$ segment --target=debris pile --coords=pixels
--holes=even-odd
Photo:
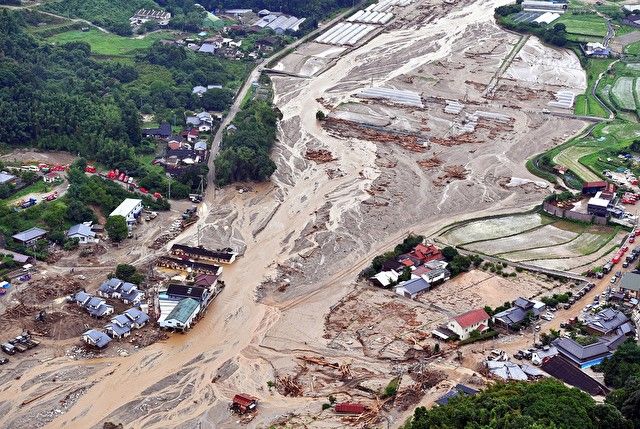
[[[443,164],[443,161],[436,156],[433,156],[433,157],[418,161],[417,162],[421,167],[426,168],[432,168],[437,167]]]
[[[350,137],[371,141],[377,143],[393,143],[398,145],[407,150],[415,152],[425,152],[428,148],[418,143],[418,136],[406,133],[383,129],[376,127],[368,127],[352,121],[330,117],[323,122],[324,126],[341,138]]]
[[[330,162],[337,160],[337,158],[333,157],[332,153],[325,149],[320,149],[316,150],[312,149],[308,149],[305,155],[305,158],[313,161],[320,164]]]
[[[297,376],[293,377],[289,375],[281,376],[276,378],[276,385],[278,392],[284,396],[288,396],[297,397],[302,396],[303,392],[302,387],[297,379]]]

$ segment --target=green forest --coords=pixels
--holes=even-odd
[[[567,387],[562,383],[553,379],[546,379],[535,383],[515,382],[506,384],[500,383],[493,385],[474,396],[459,395],[444,406],[438,406],[428,410],[422,406],[416,409],[412,420],[405,425],[403,429],[481,429],[541,429],[545,428],[588,429],[633,429],[633,423],[622,416],[619,410],[610,404],[597,404],[589,395],[576,389]]]
[[[244,107],[236,116],[233,122],[237,129],[224,135],[220,152],[215,161],[216,173],[216,181],[218,185],[223,186],[229,183],[239,181],[262,181],[269,178],[276,168],[274,162],[270,159],[269,153],[276,139],[276,127],[280,113],[267,102],[255,100]]]

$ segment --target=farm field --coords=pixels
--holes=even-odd
[[[604,37],[607,33],[607,26],[605,20],[601,17],[595,14],[586,14],[574,15],[568,12],[556,21],[553,23],[561,23],[565,24],[567,33],[583,36],[587,36]]]
[[[454,227],[444,233],[441,237],[448,243],[454,245],[461,245],[478,241],[491,240],[511,235],[519,234],[524,232],[553,222],[553,219],[533,212],[533,214],[517,215],[474,221],[469,223]]]
[[[570,146],[559,153],[553,158],[553,162],[568,168],[581,179],[586,182],[599,180],[599,176],[594,173],[587,167],[580,163],[580,159],[585,156],[592,154],[601,150],[601,147],[593,146],[579,146]]]
[[[616,228],[584,224],[551,218],[543,214],[508,215],[500,218],[480,220],[453,227],[442,234],[439,238],[446,243],[458,246],[463,249],[516,262],[522,262],[540,266],[562,269],[571,269],[590,264],[608,254],[625,233]],[[485,237],[481,241],[478,237]]]
[[[607,117],[610,115],[607,111],[592,94],[593,89],[600,74],[607,70],[612,61],[609,59],[590,59],[586,68],[588,86],[584,94],[582,94],[577,97],[574,111],[576,114],[603,117]],[[598,86],[602,88],[602,84]]]
[[[144,38],[132,38],[124,37],[109,33],[108,34],[92,28],[90,31],[84,32],[80,30],[70,31],[54,35],[44,40],[60,44],[71,42],[85,42],[89,44],[93,53],[98,55],[115,56],[130,55],[136,50],[148,48],[153,45],[156,41],[164,39],[171,39],[172,35],[168,32],[157,32],[146,35]]]

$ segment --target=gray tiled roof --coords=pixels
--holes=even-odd
[[[11,237],[19,241],[26,242],[39,238],[46,235],[47,231],[38,227],[34,227],[16,234]]]
[[[415,294],[421,292],[430,288],[430,284],[422,278],[408,280],[399,284],[399,286],[403,287],[405,290],[411,294]]]

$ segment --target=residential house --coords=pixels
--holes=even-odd
[[[563,356],[557,355],[543,361],[541,367],[545,372],[569,385],[573,386],[590,394],[596,396],[605,396],[609,391],[606,387],[588,375],[573,364]]]
[[[99,318],[109,315],[113,313],[114,309],[111,305],[106,304],[105,300],[91,295],[83,291],[74,294],[73,300],[80,306],[84,308],[91,316]]]
[[[395,290],[396,293],[405,297],[413,299],[417,298],[418,295],[424,292],[429,290],[431,288],[431,284],[427,282],[424,278],[419,278],[417,279],[412,279],[399,283]]]
[[[126,282],[122,284],[120,291],[120,299],[126,304],[131,304],[136,305],[140,304],[145,297],[144,293],[138,289],[136,285],[131,283]]]
[[[130,230],[137,221],[138,218],[143,209],[142,200],[138,199],[127,198],[109,215],[110,217],[118,215],[123,216]]]
[[[142,129],[143,136],[148,137],[163,138],[167,138],[171,136],[172,132],[171,125],[166,122],[160,124],[160,126],[156,128],[148,128]]]
[[[71,239],[77,239],[80,244],[89,244],[96,243],[99,241],[96,237],[96,232],[92,231],[90,226],[83,224],[76,224],[67,231],[66,236]]]
[[[200,158],[201,159],[205,159],[207,155],[207,149],[208,151],[207,142],[204,140],[200,140],[195,143],[193,148],[196,153]]]
[[[562,337],[555,340],[551,343],[557,348],[558,353],[580,368],[583,369],[602,363],[603,360],[610,357],[620,344],[626,340],[625,335],[601,336],[596,343],[586,345],[582,345],[570,338]]]
[[[102,297],[111,298],[120,298],[120,288],[124,282],[119,279],[114,277],[109,279],[101,284],[97,291],[97,294]]]
[[[523,298],[519,298],[513,302],[513,306],[510,308],[494,315],[493,318],[494,325],[509,329],[518,328],[530,313],[533,319],[537,319],[543,313],[546,308],[545,304],[541,302]]]
[[[199,131],[197,128],[193,128],[189,130],[188,130],[186,134],[186,138],[189,143],[193,142],[197,140],[199,136]]]
[[[423,264],[427,263],[431,261],[438,261],[445,260],[439,248],[432,244],[427,245],[423,244],[419,244],[408,254],[419,260]]]
[[[0,255],[10,256],[13,260],[15,262],[22,265],[26,264],[31,263],[34,261],[34,257],[26,255],[11,251],[12,250],[4,249],[0,249]]]
[[[629,318],[619,311],[611,308],[607,308],[591,316],[587,316],[585,322],[584,328],[590,333],[596,335],[606,335],[617,334],[628,335],[633,333],[634,329],[633,325]]]
[[[599,42],[589,42],[582,46],[584,52],[587,57],[602,58],[607,58],[611,55],[611,50],[603,45]]]
[[[490,317],[483,308],[475,309],[457,316],[448,322],[447,328],[453,332],[462,340],[467,339],[473,331],[483,332],[489,329],[489,321]]]
[[[100,349],[104,348],[110,343],[111,339],[109,336],[102,332],[92,329],[90,330],[85,332],[82,336],[82,340],[89,345]]]
[[[226,129],[227,132],[230,133],[237,131],[237,126],[233,125],[235,124],[230,124]]]
[[[201,307],[199,302],[192,298],[186,298],[177,303],[177,304],[166,317],[163,314],[158,321],[161,328],[180,330],[185,331],[189,329],[199,312]]]
[[[624,292],[637,299],[640,299],[640,274],[632,272],[626,272],[622,276],[619,288],[623,292]]]
[[[46,237],[47,231],[41,228],[34,227],[16,234],[11,237],[15,240],[14,241],[28,247],[32,247],[36,245],[37,241]]]
[[[195,278],[194,285],[200,287],[209,289],[210,291],[217,292],[217,287],[219,276],[212,274],[198,274]]]
[[[131,332],[131,326],[130,321],[125,315],[121,314],[112,318],[109,324],[107,324],[104,328],[107,334],[113,338],[121,339],[129,336]]]
[[[141,328],[146,325],[150,318],[146,313],[134,307],[127,310],[122,314],[114,317],[109,324],[105,326],[105,330],[111,337],[118,338],[123,338],[129,335],[132,330]]]

